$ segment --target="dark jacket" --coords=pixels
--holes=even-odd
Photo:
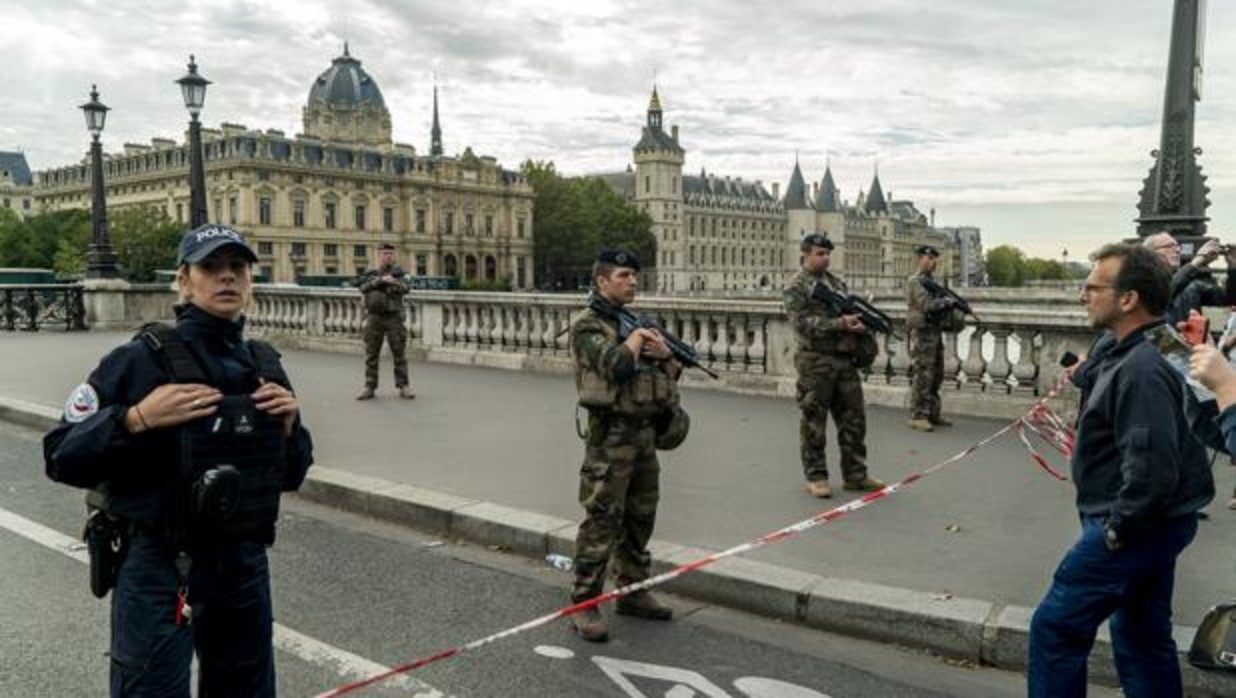
[[[1077,490],[1077,506],[1080,514],[1107,517],[1107,525],[1122,539],[1131,539],[1149,530],[1162,519],[1195,513],[1211,501],[1214,495],[1213,478],[1204,447],[1193,434],[1183,408],[1183,381],[1151,343],[1144,341],[1144,330],[1161,322],[1156,321],[1139,328],[1097,356],[1089,358],[1079,383],[1086,397],[1079,416],[1076,448],[1072,460],[1072,472]]]
[[[1236,274],[1228,272],[1224,288],[1220,288],[1215,281],[1212,273],[1208,269],[1190,264],[1180,266],[1173,276],[1171,290],[1171,298],[1166,314],[1166,319],[1173,328],[1176,323],[1187,319],[1190,310],[1200,310],[1204,307],[1213,306],[1228,306],[1236,303]]]
[[[150,526],[160,526],[168,515],[170,480],[177,471],[179,447],[178,428],[159,428],[136,435],[130,434],[124,424],[126,412],[158,386],[171,382],[159,357],[146,342],[136,338],[107,354],[70,400],[60,424],[44,437],[45,473],[54,481],[88,489],[107,483],[110,500],[109,510],[118,516]],[[191,305],[178,309],[176,330],[211,378],[211,384],[226,394],[250,394],[258,388],[258,372],[252,353],[242,337],[243,323],[218,319]],[[294,490],[300,486],[312,461],[312,439],[299,419],[287,444],[283,489]],[[278,382],[291,389],[285,374]],[[69,419],[69,412],[76,409],[80,412]]]

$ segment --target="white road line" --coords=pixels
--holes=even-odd
[[[323,642],[277,623],[274,627],[274,643],[276,648],[314,665],[325,667],[335,671],[342,679],[349,680],[364,678],[389,671],[389,667]],[[0,527],[38,544],[85,564],[89,563],[88,555],[80,541],[22,516],[0,508]],[[420,680],[407,675],[400,675],[380,684],[408,692],[411,698],[450,698],[447,694]]]

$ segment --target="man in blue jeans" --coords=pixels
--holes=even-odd
[[[1172,698],[1182,696],[1182,684],[1172,632],[1171,607],[1176,559],[1197,533],[1197,512],[1214,498],[1213,479],[1204,448],[1192,433],[1182,407],[1184,384],[1147,337],[1162,331],[1163,317],[1170,295],[1171,271],[1148,248],[1119,243],[1101,248],[1080,296],[1092,328],[1113,333],[1115,345],[1088,360],[1089,368],[1075,377],[1085,395],[1071,464],[1083,534],[1057,568],[1050,589],[1036,610],[1031,625],[1027,693],[1033,698],[1067,698],[1086,695],[1086,665],[1099,625],[1109,617],[1114,657],[1124,695],[1130,698]]]

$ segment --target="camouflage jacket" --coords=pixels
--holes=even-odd
[[[358,288],[364,296],[366,310],[372,314],[403,314],[402,298],[410,290],[405,271],[397,265],[393,265],[369,270],[360,276],[357,283]],[[396,277],[394,283],[386,283],[381,277],[388,275]]]
[[[803,268],[784,290],[783,295],[785,310],[797,338],[799,350],[814,353],[835,354],[853,352],[857,334],[845,331],[843,321],[823,303],[812,298],[812,291],[819,280],[836,292],[849,293],[842,278],[825,271],[819,278]]]
[[[625,416],[652,416],[678,404],[679,398],[676,383],[683,369],[674,359],[660,361],[636,357],[620,341],[617,323],[591,309],[586,309],[573,320],[570,330],[571,349],[575,360],[575,375],[580,405],[591,409],[606,410]]]
[[[934,298],[920,281],[922,274],[916,274],[908,277],[906,284],[907,318],[907,327],[911,330],[922,332],[933,332],[955,331],[963,324],[964,318],[960,311],[955,308],[949,298]]]

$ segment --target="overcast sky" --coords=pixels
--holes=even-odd
[[[655,75],[668,124],[679,124],[688,173],[711,172],[784,185],[798,156],[808,180],[820,180],[828,157],[843,197],[852,200],[869,185],[877,160],[885,191],[937,212],[938,225],[980,224],[987,247],[1010,242],[1038,256],[1081,258],[1102,242],[1132,234],[1138,192],[1157,144],[1173,0],[782,0],[778,2],[605,0],[541,1],[280,0],[208,2],[0,0],[0,149],[21,148],[36,171],[78,161],[89,141],[79,109],[94,81],[111,112],[104,138],[108,149],[158,136],[182,139],[186,117],[176,84],[192,51],[211,85],[203,117],[207,125],[230,122],[297,133],[309,87],[349,39],[352,54],[379,83],[391,112],[395,139],[428,151],[433,72],[439,75],[445,148],[453,154],[468,146],[513,168],[526,158],[553,160],[567,174],[619,170],[630,161]],[[1205,95],[1198,109],[1197,137],[1212,190],[1212,233],[1225,234],[1236,212],[1236,7],[1226,0],[1209,3]]]

